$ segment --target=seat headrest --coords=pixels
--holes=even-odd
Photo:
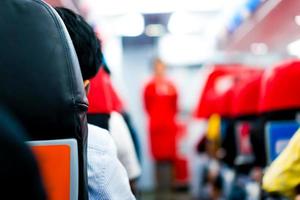
[[[290,60],[292,61],[287,61],[276,66],[271,68],[268,68],[263,75],[262,86],[260,97],[260,111],[263,113],[276,111],[289,110],[293,109],[298,110],[300,109],[300,86],[299,88],[300,82],[300,60]]]
[[[232,66],[219,66],[217,65],[211,69],[211,72],[209,73],[201,95],[195,112],[195,116],[199,118],[207,118],[214,113],[218,113],[222,115],[229,115],[231,109],[224,104],[230,104],[230,99],[232,95],[232,88],[236,85],[236,81],[240,81],[236,78],[242,75],[247,74],[255,69],[238,65]]]
[[[243,81],[238,85],[234,91],[232,103],[232,109],[233,115],[236,117],[249,116],[257,115],[258,113],[259,102],[260,86],[261,88],[262,72],[264,71],[258,71],[257,73]]]
[[[232,100],[234,91],[239,84],[250,77],[254,74],[258,73],[259,69],[257,67],[253,67],[238,65],[234,66],[215,66],[208,75],[206,82],[196,109],[195,116],[199,118],[207,118],[214,113],[218,113],[223,117],[232,117],[233,115],[232,104]]]
[[[195,116],[199,118],[209,118],[209,116],[216,112],[215,109],[214,110],[217,100],[216,100],[220,95],[220,91],[219,91],[217,86],[220,79],[223,79],[223,77],[227,77],[226,82],[225,84],[229,86],[225,88],[223,86],[221,91],[222,93],[226,92],[222,90],[227,90],[230,85],[231,87],[233,74],[236,74],[236,70],[238,70],[234,67],[222,66],[215,66],[208,75],[206,83],[205,82],[204,88],[201,95],[195,112]]]
[[[33,139],[51,139],[82,135],[82,126],[86,126],[85,115],[88,105],[84,90],[82,78],[76,54],[72,42],[62,21],[53,8],[42,1],[38,0],[0,0],[0,66],[0,100],[18,117]]]
[[[237,83],[235,83],[229,87],[227,91],[223,93],[216,97],[214,107],[213,109],[214,113],[217,113],[223,117],[231,117],[233,116],[232,111],[232,107],[233,107],[232,103],[233,95]]]
[[[91,114],[109,114],[112,112],[113,108],[112,102],[111,85],[111,81],[109,75],[110,74],[107,74],[103,68],[100,68],[100,69],[96,76],[92,79],[91,80],[90,85],[90,89],[88,95],[89,104],[88,113]]]
[[[123,113],[125,110],[125,106],[117,90],[111,82],[110,87],[110,91],[112,98],[112,110],[117,112],[119,113]]]

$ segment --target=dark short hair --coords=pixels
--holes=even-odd
[[[68,31],[73,43],[79,62],[83,79],[83,80],[87,80],[93,78],[97,73],[99,69],[102,64],[103,57],[101,48],[101,44],[95,33],[93,29],[83,18],[83,17],[79,15],[68,9],[60,7],[56,7],[55,9],[58,13],[62,19]]]

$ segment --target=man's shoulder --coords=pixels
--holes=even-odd
[[[100,151],[106,150],[111,151],[115,151],[115,145],[113,141],[112,137],[108,131],[106,130],[91,124],[88,124],[88,148],[92,148],[96,150],[102,150]]]
[[[109,132],[108,131],[104,129],[99,127],[92,124],[88,124],[88,128],[89,134],[92,133],[92,134],[97,133],[101,133],[103,135],[109,135]]]
[[[124,127],[124,123],[125,124],[127,123],[125,122],[123,117],[120,113],[113,111],[111,114],[111,116],[109,122],[111,126],[122,127]],[[110,127],[110,129],[112,128],[114,127]]]

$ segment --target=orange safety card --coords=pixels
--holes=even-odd
[[[45,145],[43,146],[30,146],[37,159],[41,174],[48,196],[49,200],[70,200],[70,174],[71,150],[69,146],[65,145]]]

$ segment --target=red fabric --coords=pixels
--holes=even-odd
[[[177,91],[175,87],[172,82],[164,78],[153,78],[150,82],[146,84],[144,91],[144,101],[145,109],[148,114],[149,118],[149,139],[152,154],[154,159],[159,160],[172,160],[175,158],[176,150],[176,143],[175,139],[177,130],[177,126],[175,120],[176,115],[177,111]]]
[[[218,101],[217,98],[220,94],[218,94],[218,92],[216,88],[216,84],[217,80],[225,76],[227,76],[231,74],[236,71],[239,67],[238,66],[232,67],[216,65],[212,69],[211,73],[209,74],[202,93],[198,102],[194,115],[198,118],[209,118],[210,115],[216,112],[214,109],[215,109]]]
[[[209,118],[209,116],[215,113],[219,114],[224,117],[233,116],[232,109],[232,100],[234,91],[239,84],[241,82],[249,77],[249,76],[257,71],[257,68],[248,67],[239,65],[231,66],[220,66],[218,65],[213,68],[211,72],[208,76],[205,86],[195,111],[194,116],[198,118]]]
[[[112,102],[110,84],[111,86],[111,81],[109,75],[101,68],[95,77],[91,80],[90,85],[90,90],[88,96],[89,104],[88,113],[97,114],[107,114],[111,113],[112,109]]]
[[[218,95],[220,96],[216,96],[215,103],[214,107],[212,108],[212,112],[221,115],[219,116],[227,117],[231,117],[232,115],[232,100],[234,89],[235,91],[236,84],[233,84],[227,91],[221,94]]]
[[[263,72],[262,70],[258,70],[257,73],[255,73],[250,77],[245,80],[241,81],[241,83],[237,85],[237,86],[234,91],[232,99],[232,105],[233,103],[232,110],[233,114],[235,117],[258,114],[259,101],[261,84]]]
[[[125,110],[125,108],[123,102],[120,97],[116,90],[113,86],[114,85],[110,84],[110,92],[112,100],[112,110],[117,112],[120,113],[124,112]]]
[[[288,61],[280,64],[272,68],[267,69],[263,76],[261,92],[260,99],[260,112],[267,112],[279,110],[291,109],[300,108],[300,60],[293,60],[292,61]]]
[[[185,159],[181,158],[177,158],[175,161],[175,181],[180,184],[188,184],[189,180],[188,166],[188,162],[186,158]]]
[[[177,144],[177,148],[176,146],[177,152],[175,162],[175,180],[177,184],[185,185],[188,184],[189,180],[188,161],[186,152],[187,140],[187,126],[185,123],[181,122],[182,123],[178,124],[178,129],[176,138]]]

